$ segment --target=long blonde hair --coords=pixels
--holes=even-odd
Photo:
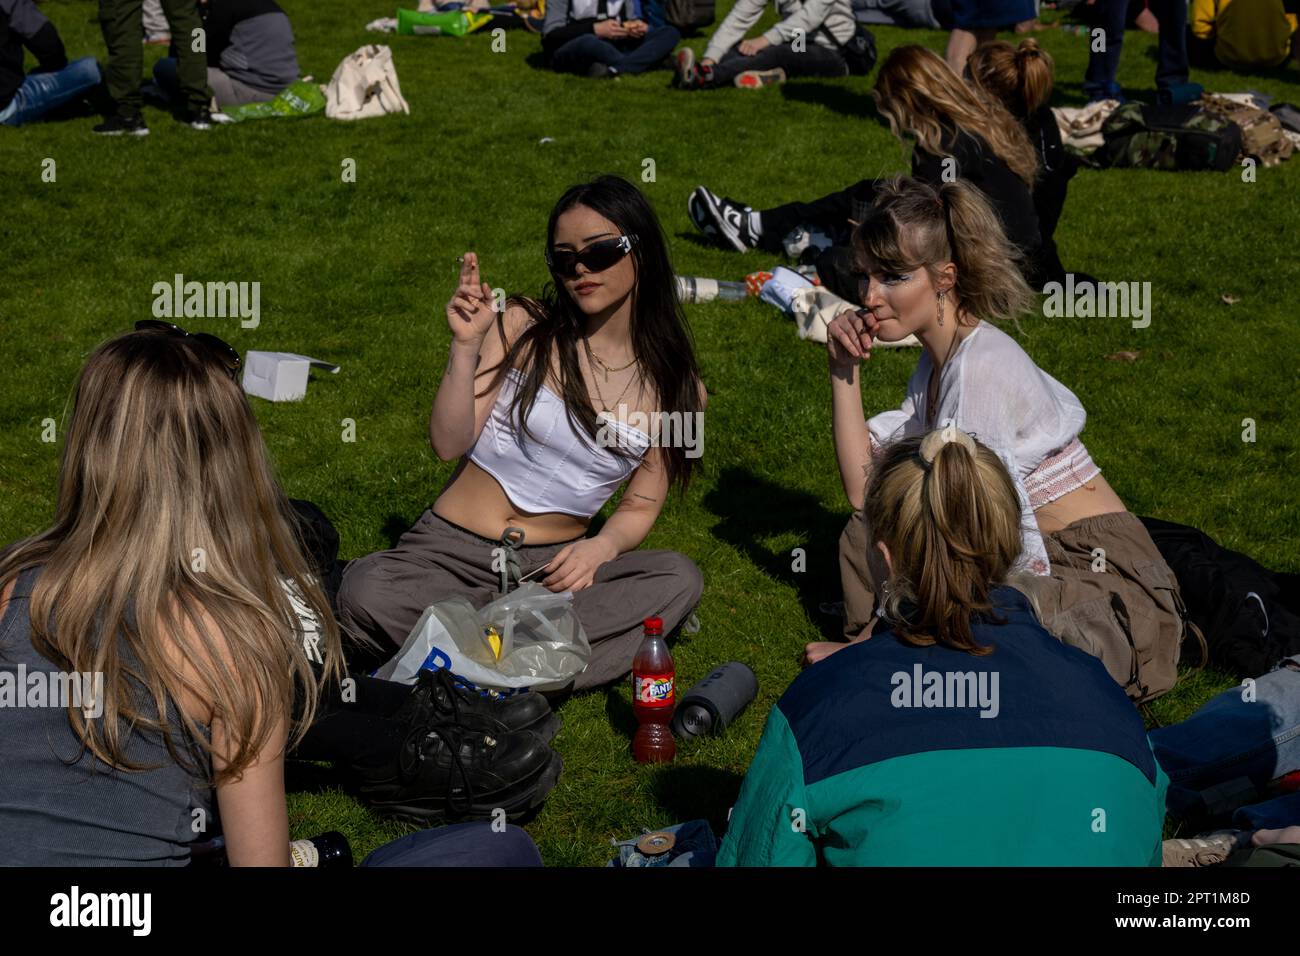
[[[67,708],[71,730],[96,757],[121,771],[143,770],[125,757],[129,736],[142,730],[160,732],[173,759],[197,776],[209,776],[200,764],[212,747],[201,725],[179,705],[188,692],[208,704],[231,746],[211,784],[237,778],[259,755],[282,720],[289,720],[295,744],[312,720],[320,685],[304,652],[302,632],[285,587],[292,587],[319,621],[325,680],[342,675],[339,633],[322,590],[310,570],[247,398],[208,344],[158,331],[123,333],[93,352],[79,377],[61,461],[54,526],[7,549],[0,561],[0,590],[27,568],[42,567],[28,602],[34,650],[70,672],[103,674],[103,715],[91,719],[78,707]],[[192,678],[176,665],[179,659],[189,665]],[[167,720],[174,712],[181,733]]]
[[[975,324],[981,319],[1014,320],[1036,301],[1022,274],[1023,253],[1006,238],[997,214],[978,189],[960,180],[937,187],[913,178],[900,176],[879,185],[872,206],[852,235],[856,269],[861,272],[877,270],[904,274],[924,266],[934,282],[939,278],[939,266],[950,261],[956,265],[956,278],[951,293],[955,296],[960,323]]]
[[[888,444],[875,468],[867,490],[864,511],[874,536],[889,548],[892,570],[884,606],[897,635],[916,646],[940,645],[982,656],[992,649],[976,642],[971,629],[972,616],[991,611],[990,591],[1008,579],[1022,550],[1020,505],[1014,483],[1001,459],[986,446],[953,427]],[[905,616],[901,607],[906,602],[916,609]]]
[[[919,45],[905,45],[892,50],[882,64],[872,96],[897,138],[913,137],[919,148],[935,156],[945,156],[944,139],[958,130],[978,135],[999,158],[1032,189],[1039,170],[1038,155],[1026,132],[1001,103],[981,96],[957,76],[941,57]]]
[[[1006,41],[993,41],[980,45],[969,57],[967,67],[972,83],[990,99],[1002,103],[1015,117],[1024,118],[1033,114],[1050,99],[1053,88],[1053,61],[1049,53],[1041,48],[1034,38],[1024,38],[1016,48]]]

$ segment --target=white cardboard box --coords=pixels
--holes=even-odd
[[[339,366],[306,356],[286,352],[248,351],[244,359],[243,387],[247,394],[275,402],[300,400],[305,397],[309,371],[313,367],[333,373],[339,372]]]

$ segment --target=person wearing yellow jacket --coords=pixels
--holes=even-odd
[[[1196,65],[1204,67],[1224,66],[1235,69],[1268,68],[1282,66],[1290,55],[1300,61],[1300,43],[1297,38],[1297,0],[1191,0],[1189,19],[1189,52]]]

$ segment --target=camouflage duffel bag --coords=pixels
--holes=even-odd
[[[1116,109],[1102,126],[1105,143],[1093,154],[1092,160],[1096,165],[1111,167],[1138,167],[1171,170],[1225,170],[1234,165],[1242,147],[1242,131],[1238,125],[1220,116],[1212,115],[1191,104],[1160,106],[1129,102]]]

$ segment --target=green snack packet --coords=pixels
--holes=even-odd
[[[397,12],[398,35],[447,35],[462,37],[476,30],[492,20],[491,15],[486,13],[470,13],[462,11],[430,12],[420,12],[399,8]]]
[[[298,80],[288,86],[270,101],[227,107],[220,111],[234,122],[277,117],[299,117],[324,112],[326,105],[325,95],[316,83]]]
[[[469,23],[461,11],[439,12],[422,12],[399,8],[397,12],[398,27],[397,31],[398,35],[442,35],[465,36],[469,31]]]

